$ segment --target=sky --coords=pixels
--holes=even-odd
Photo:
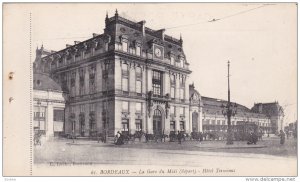
[[[82,41],[92,37],[92,33],[102,34],[105,24],[106,11],[110,17],[114,16],[115,9],[118,9],[119,15],[133,21],[145,20],[147,27],[156,30],[166,28],[166,34],[179,39],[181,33],[183,40],[183,48],[192,71],[190,79],[202,96],[223,99],[227,100],[227,61],[230,60],[230,74],[231,100],[251,108],[254,103],[278,101],[284,109],[285,115],[285,123],[293,122],[297,117],[297,7],[295,3],[264,4],[260,3],[171,3],[154,3],[150,4],[142,3],[125,3],[119,4],[115,3],[107,4],[102,3],[74,4],[67,3],[63,4],[43,4],[37,5],[29,4],[32,14],[32,41],[33,49],[43,44],[46,49],[57,50],[65,48],[66,44],[74,44],[74,41]]]

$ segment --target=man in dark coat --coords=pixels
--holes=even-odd
[[[177,136],[179,144],[181,144],[182,135],[180,131],[178,131],[178,135]]]
[[[280,129],[280,135],[279,133],[280,139],[280,144],[282,144],[282,146],[285,142],[285,134],[282,129],[281,131]]]

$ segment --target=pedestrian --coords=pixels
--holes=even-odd
[[[123,139],[122,135],[120,131],[118,131],[117,134],[117,140],[116,144],[118,145],[122,145],[123,143]]]
[[[182,137],[180,131],[178,129],[178,136],[177,134],[179,144],[181,144],[181,141]]]
[[[280,129],[280,135],[279,133],[280,139],[280,144],[282,144],[282,146],[285,142],[285,134],[282,129],[281,131]]]
[[[202,143],[203,139],[203,137],[202,132],[199,133],[199,137],[200,145]]]

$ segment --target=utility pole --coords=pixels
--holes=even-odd
[[[222,103],[222,108],[225,108],[222,111],[223,115],[226,116],[227,116],[228,127],[227,132],[227,145],[232,145],[233,143],[233,135],[231,121],[231,117],[235,115],[236,114],[236,110],[237,106],[236,104],[232,105],[230,99],[230,67],[230,63],[228,60],[228,99],[227,104],[225,107]]]

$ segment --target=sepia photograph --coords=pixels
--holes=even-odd
[[[294,2],[288,3],[128,3],[3,3],[3,176],[200,176],[235,176],[263,177],[280,176],[285,181],[294,181],[298,175],[297,160],[297,119],[297,18],[298,4]]]

